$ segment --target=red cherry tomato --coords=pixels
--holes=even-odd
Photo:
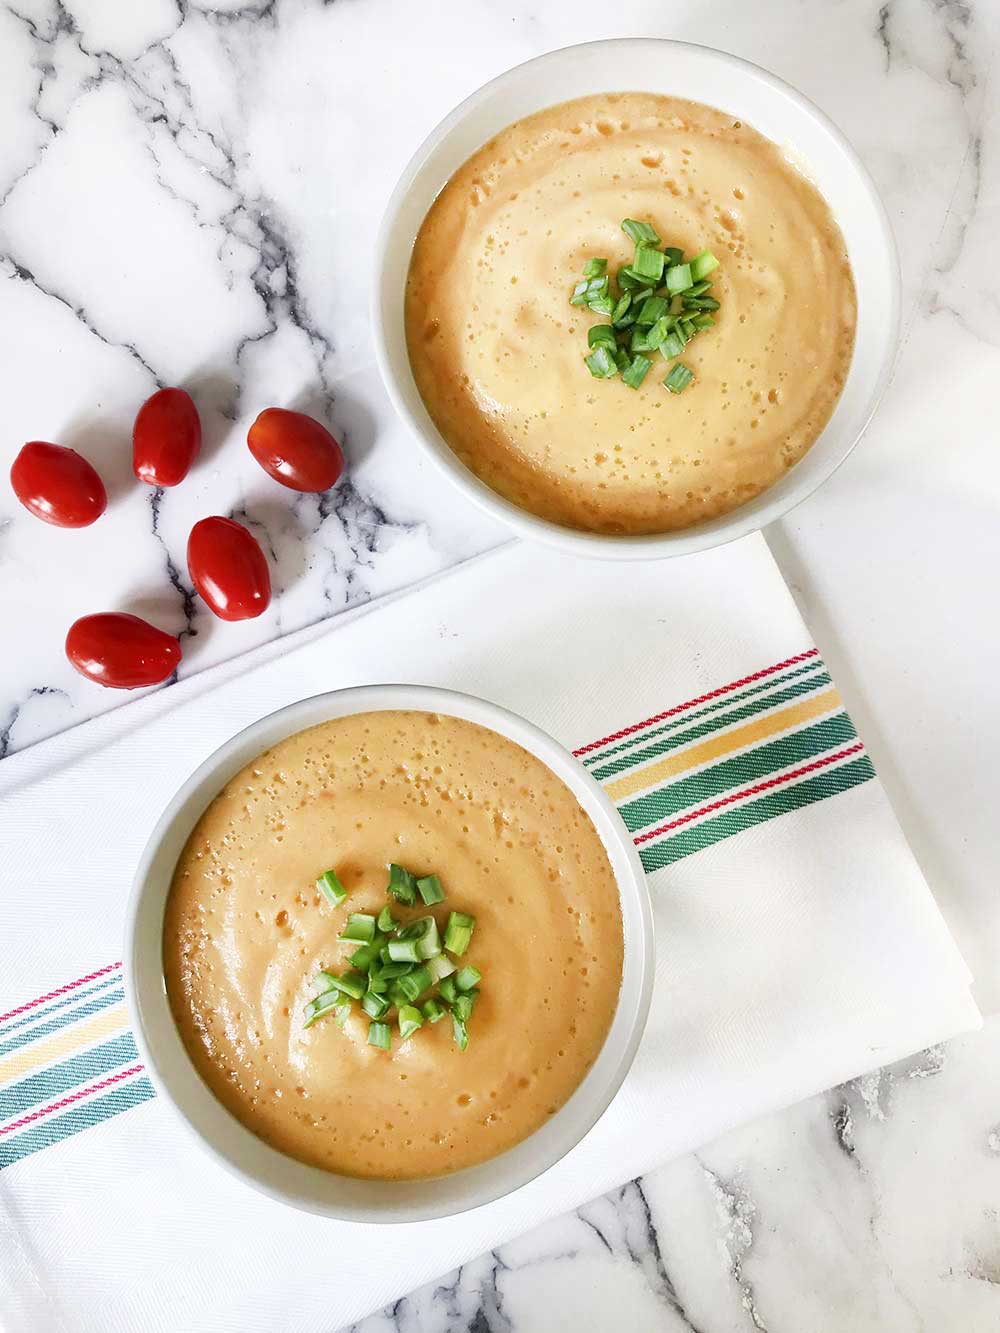
[[[333,486],[343,471],[344,457],[340,444],[328,430],[314,419],[304,414],[280,408],[269,408],[260,413],[248,432],[248,446],[255,459],[274,480],[292,489],[304,492],[321,492]]]
[[[268,565],[260,546],[250,531],[240,523],[221,516],[211,516],[196,523],[189,536],[187,551],[188,568],[195,588],[216,615],[227,622],[257,617],[266,610],[271,600],[271,589]]]
[[[82,617],[71,626],[66,639],[65,650],[69,661],[81,674],[103,686],[130,689],[157,684],[165,680],[176,670],[182,656],[178,639],[138,617],[127,613],[105,612]]]
[[[22,504],[40,519],[60,527],[77,528],[91,525],[104,511],[107,504],[106,491],[99,475],[87,460],[70,448],[40,441],[25,443],[11,466],[10,477],[13,490]]]
[[[133,431],[133,471],[137,478],[152,485],[168,487],[178,485],[188,473],[201,448],[201,424],[195,404],[187,392],[178,388],[164,388],[153,394],[138,411]]]

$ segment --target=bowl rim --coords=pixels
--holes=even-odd
[[[139,859],[128,898],[124,939],[124,987],[131,1026],[142,1063],[156,1090],[181,1125],[219,1165],[253,1189],[294,1208],[340,1220],[379,1224],[398,1224],[451,1216],[493,1202],[536,1179],[576,1147],[608,1109],[631,1067],[646,1025],[654,978],[653,915],[647,880],[639,855],[614,804],[587,769],[546,731],[509,709],[461,691],[422,685],[377,683],[310,695],[266,714],[239,730],[201,762],[173,795],[156,822]],[[598,1056],[558,1113],[507,1151],[463,1171],[412,1182],[361,1180],[310,1167],[266,1144],[229,1112],[202,1081],[184,1047],[170,1011],[162,965],[162,926],[171,875],[155,884],[155,861],[172,835],[181,847],[209,802],[250,759],[283,739],[324,721],[368,712],[400,710],[435,712],[475,722],[514,741],[543,762],[574,795],[593,822],[608,855],[622,902],[624,951],[622,984],[612,1023]],[[274,1172],[285,1170],[294,1182],[310,1177],[315,1188],[281,1185],[245,1166],[248,1153],[266,1160]],[[372,1203],[344,1203],[324,1197],[332,1181],[348,1182],[352,1192],[371,1194]],[[401,1203],[378,1203],[386,1188],[412,1197]],[[184,1079],[166,1071],[178,1058],[183,1051]],[[446,1203],[418,1199],[442,1190]],[[541,1142],[543,1150],[525,1150]]]
[[[409,158],[387,200],[375,244],[370,316],[376,361],[391,404],[426,456],[474,505],[518,535],[577,556],[618,560],[672,558],[719,547],[766,527],[805,501],[843,465],[865,433],[891,380],[898,354],[901,316],[901,276],[898,250],[889,217],[870,172],[838,125],[805,94],[783,79],[750,60],[705,44],[655,37],[616,37],[559,47],[511,67],[473,91],[432,129]],[[409,192],[431,154],[465,118],[481,104],[534,69],[541,73],[546,65],[584,51],[613,49],[627,53],[643,48],[674,49],[724,64],[786,98],[828,135],[849,164],[875,218],[889,276],[889,309],[882,312],[886,334],[879,372],[856,423],[816,475],[778,496],[774,484],[753,501],[713,520],[671,532],[644,534],[602,534],[569,528],[522,509],[493,490],[462,463],[435,429],[430,430],[411,410],[393,369],[383,304],[386,267],[394,231]]]

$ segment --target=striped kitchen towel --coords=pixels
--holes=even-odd
[[[9,1330],[64,1327],[121,1330],[336,1328],[463,1261],[742,1122],[978,1024],[967,971],[899,830],[865,748],[760,536],[683,561],[618,565],[571,561],[514,545],[419,588],[158,692],[0,765],[5,923],[0,953],[0,1304]],[[379,1230],[299,1217],[229,1179],[187,1136],[141,1066],[122,1001],[120,940],[130,876],[154,821],[178,784],[225,738],[262,714],[317,691],[391,679],[449,686],[485,696],[531,718],[571,748],[615,800],[648,872],[657,932],[657,982],[649,1024],[633,1070],[606,1116],[564,1161],[514,1195],[455,1220]]]

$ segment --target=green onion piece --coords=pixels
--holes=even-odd
[[[384,934],[391,934],[396,929],[397,923],[389,907],[385,905],[378,915],[376,923],[378,931]]]
[[[431,905],[443,901],[446,896],[437,875],[428,875],[417,880],[417,889],[425,905]]]
[[[693,379],[693,373],[684,363],[678,362],[672,368],[663,382],[669,391],[676,394],[681,393]]]
[[[419,959],[418,941],[414,939],[401,940],[397,938],[388,942],[389,959],[393,962],[403,962],[416,963]]]
[[[391,961],[387,942],[381,944],[379,951],[379,959],[382,964],[387,964]]]
[[[404,1005],[399,1010],[397,1017],[401,1039],[406,1040],[423,1025],[423,1017],[420,1010],[410,1005]]]
[[[686,294],[691,297],[700,296],[711,289],[712,283],[706,280],[702,280],[693,284]]]
[[[319,1019],[332,1014],[339,1027],[345,1022],[350,1010],[350,1001],[340,994],[335,992],[329,996],[325,995],[314,1000],[306,1009],[307,1017],[302,1027],[308,1028]]]
[[[454,1016],[463,1022],[467,1022],[470,1017],[479,993],[474,989],[466,993],[459,994],[452,1007]]]
[[[396,984],[400,994],[404,996],[406,1001],[412,1003],[432,984],[432,978],[427,966],[421,966],[405,976],[400,977]]]
[[[388,1024],[380,1021],[372,1021],[369,1025],[367,1040],[368,1044],[387,1051],[391,1048],[391,1031]]]
[[[588,356],[584,358],[591,375],[596,378],[613,378],[618,372],[618,368],[613,354],[608,346],[602,343]]]
[[[664,252],[666,263],[671,266],[680,264],[683,259],[683,251],[677,247],[669,246],[664,248]]]
[[[686,317],[678,322],[678,327],[688,341],[695,335],[696,331],[695,327],[691,318]]]
[[[433,1025],[445,1017],[446,1011],[435,999],[430,998],[421,1005],[421,1012],[424,1018],[429,1023]]]
[[[400,988],[398,980],[390,983],[388,994],[391,1004],[398,1008],[409,1002],[409,997]]]
[[[367,978],[362,974],[353,971],[349,971],[341,975],[332,977],[332,987],[353,999],[360,1000],[366,989]]]
[[[659,346],[659,351],[665,358],[669,359],[682,354],[684,350],[686,340],[674,329],[662,340]]]
[[[584,267],[583,272],[584,277],[588,279],[599,276],[603,276],[607,270],[608,260],[605,258],[599,258],[595,257],[588,260]]]
[[[649,351],[656,350],[653,344],[650,340],[650,334],[651,330],[635,328],[630,341],[630,349],[633,354],[640,354]]]
[[[449,977],[456,971],[456,965],[442,953],[426,962],[426,967],[432,978],[432,984],[440,982]]]
[[[652,296],[645,300],[640,310],[636,321],[639,325],[650,326],[654,324],[668,312],[668,301],[662,297]]]
[[[333,869],[324,872],[316,881],[316,887],[326,898],[331,905],[335,907],[343,903],[347,896],[347,892]]]
[[[692,280],[696,282],[705,278],[719,266],[719,260],[707,249],[702,251],[693,258],[689,264]]]
[[[603,343],[614,347],[616,338],[615,331],[611,324],[598,324],[591,327],[588,331],[588,345],[593,348]],[[432,901],[440,901],[443,899],[435,899]]]
[[[314,976],[313,983],[319,995],[334,989],[334,985],[335,979],[334,975],[326,971],[321,971]]]
[[[630,266],[626,264],[619,267],[617,274],[618,285],[624,291],[634,291],[639,288],[651,286],[649,280],[640,278]]]
[[[414,967],[414,963],[407,961],[388,961],[379,970],[379,976],[387,981],[393,981],[410,973]]]
[[[468,1032],[465,1022],[461,1020],[453,1013],[452,1015],[453,1031],[454,1038],[461,1051],[465,1051],[468,1045]]]
[[[368,943],[364,944],[349,957],[349,961],[352,967],[360,971],[367,972],[378,959],[380,948],[380,940],[377,936],[374,940]]]
[[[449,917],[445,934],[445,948],[450,952],[457,955],[463,955],[470,945],[476,917],[452,911]]]
[[[687,290],[692,284],[691,264],[680,264],[669,267],[666,274],[666,284],[668,292],[672,294],[678,294]]]
[[[368,990],[362,998],[361,1009],[373,1019],[380,1019],[387,1013],[390,1007],[390,1000],[383,995]]]
[[[639,389],[652,363],[641,354],[634,357],[622,376],[624,383],[633,389]]]
[[[459,991],[464,992],[474,989],[480,983],[482,974],[475,966],[466,965],[455,974],[455,983]]]
[[[675,322],[673,316],[662,316],[648,332],[647,339],[651,348],[658,349],[674,327]]]
[[[351,913],[348,918],[345,927],[337,939],[345,941],[373,942],[376,932],[376,919],[373,915],[362,913]]]
[[[588,285],[587,281],[583,281],[576,284],[569,299],[570,304],[574,306],[585,306],[587,302],[587,289]]]
[[[626,233],[636,246],[656,246],[660,244],[660,238],[652,224],[631,219],[625,219],[621,224],[622,230]]]
[[[610,318],[613,312],[615,301],[610,295],[605,295],[590,299],[588,302],[589,308],[595,313]]]
[[[715,321],[711,315],[706,313],[696,314],[691,322],[696,330],[702,330],[713,326]]]
[[[377,994],[384,994],[388,992],[389,988],[389,979],[384,976],[384,969],[379,967],[373,967],[368,971],[367,991]]]
[[[443,999],[450,1004],[457,1000],[459,993],[455,984],[454,977],[450,976],[441,981],[440,987],[440,994]]]
[[[636,250],[632,264],[632,271],[641,278],[652,282],[652,285],[658,285],[662,278],[664,269],[664,256],[662,252],[647,246],[639,246]],[[668,274],[674,271],[668,269]]]
[[[590,279],[587,283],[587,291],[588,299],[598,296],[607,295],[610,289],[610,278],[605,274]]]
[[[413,874],[401,866],[391,862],[389,867],[390,878],[386,891],[404,905],[413,906],[416,900],[416,879]]]
[[[720,309],[720,303],[712,297],[692,297],[686,292],[683,299],[683,306],[685,310],[706,311],[714,311]]]
[[[624,319],[627,315],[632,302],[632,295],[630,291],[625,291],[616,304],[612,314],[612,323],[617,327],[621,326],[619,322]]]
[[[631,358],[628,351],[623,347],[617,347],[614,353],[618,371],[623,374],[628,370],[631,364]]]

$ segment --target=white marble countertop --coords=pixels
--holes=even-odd
[[[110,510],[93,529],[65,533],[36,522],[0,485],[0,758],[123,702],[74,674],[61,653],[67,625],[85,612],[129,608],[184,636],[184,674],[450,566],[505,539],[421,463],[389,408],[372,364],[367,318],[371,242],[382,203],[413,147],[458,100],[501,69],[555,46],[611,35],[665,35],[720,46],[766,65],[810,95],[849,135],[878,181],[898,234],[904,277],[903,344],[895,381],[861,447],[823,489],[767,536],[849,702],[907,833],[975,974],[984,1011],[1000,1010],[1000,911],[993,902],[998,848],[994,743],[1000,731],[996,574],[1000,564],[1000,480],[993,392],[1000,376],[1000,280],[993,242],[1000,216],[1000,102],[989,82],[1000,22],[993,0],[770,0],[766,3],[555,0],[373,1],[22,0],[0,6],[0,340],[5,405],[4,468],[26,438],[77,446],[109,482]],[[485,1257],[357,1326],[362,1333],[632,1329],[985,1332],[1000,1327],[1000,1034],[994,1020],[983,1031],[758,1123]],[[264,618],[235,626],[216,621],[192,598],[183,556],[189,525],[205,513],[229,513],[254,527],[271,559],[276,598]],[[345,437],[350,476],[330,497],[295,496],[268,481],[245,450],[247,424],[267,404],[303,405]],[[132,484],[128,441],[136,407],[159,384],[184,384],[195,394],[206,427],[204,456],[183,487],[160,494]]]

